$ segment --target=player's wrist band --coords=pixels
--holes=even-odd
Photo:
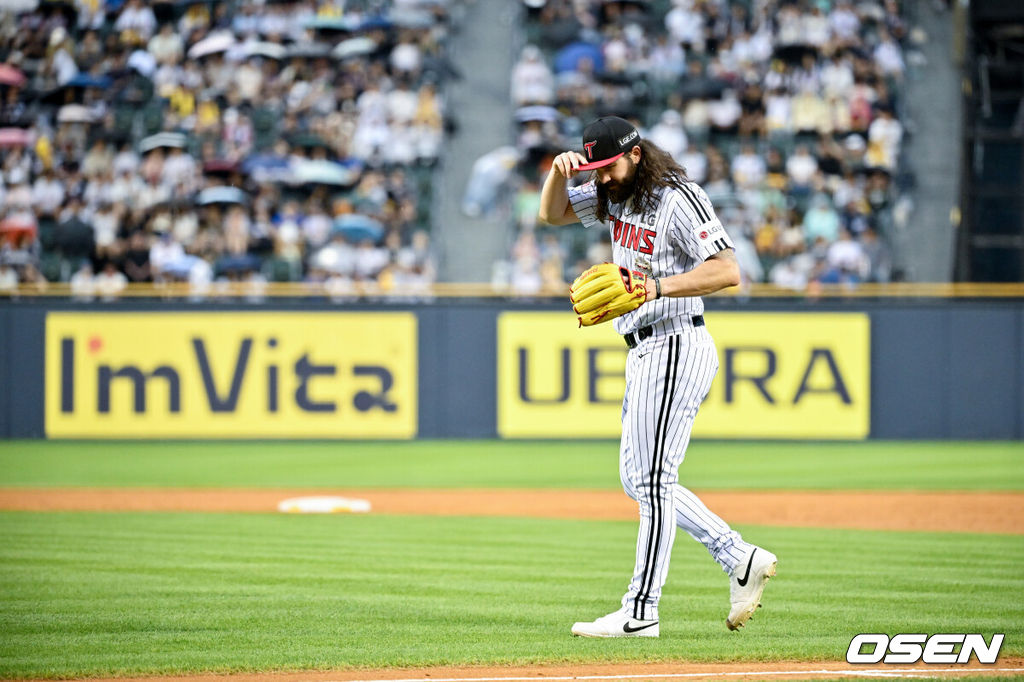
[[[660,280],[659,278],[654,278],[654,280],[656,291],[656,299],[660,299],[662,296],[662,290]]]

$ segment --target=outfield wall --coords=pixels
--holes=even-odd
[[[560,302],[501,303],[484,300],[446,300],[423,305],[340,305],[304,300],[275,301],[262,305],[136,301],[92,305],[38,299],[0,302],[0,438],[545,438],[616,437],[626,348],[607,324],[581,331]],[[706,319],[719,347],[720,371],[695,427],[695,438],[936,439],[1024,439],[1024,302],[992,300],[852,300],[832,303],[711,298]]]

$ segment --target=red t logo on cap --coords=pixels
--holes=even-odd
[[[592,160],[592,147],[596,144],[596,140],[594,141],[588,142],[583,145],[587,154],[588,159]]]

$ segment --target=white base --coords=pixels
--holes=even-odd
[[[365,513],[370,511],[371,507],[370,502],[366,500],[329,496],[311,496],[287,499],[282,501],[278,504],[278,511],[285,513]]]

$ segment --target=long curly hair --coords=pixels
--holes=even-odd
[[[653,143],[642,138],[638,143],[641,149],[641,159],[636,165],[632,196],[634,212],[644,215],[655,212],[658,203],[657,189],[665,187],[683,188],[682,184],[689,181],[684,168],[675,161],[672,156]],[[603,222],[608,219],[607,208],[607,196],[598,183],[598,200],[596,210],[596,217]]]

